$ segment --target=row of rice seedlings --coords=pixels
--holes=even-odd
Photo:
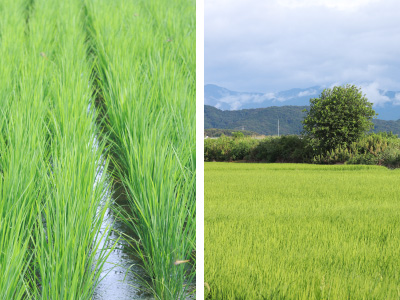
[[[34,236],[35,252],[34,269],[41,287],[35,297],[37,299],[91,299],[99,274],[98,270],[104,262],[105,252],[98,249],[100,229],[106,206],[99,210],[104,195],[105,175],[98,174],[102,164],[103,145],[95,143],[96,130],[93,110],[88,109],[92,92],[90,79],[91,69],[87,62],[82,2],[78,0],[57,1],[34,0],[29,21],[28,47],[32,58],[32,68],[40,68],[43,79],[40,83],[42,95],[48,112],[47,116],[49,141],[48,177],[45,196],[43,197],[42,210]],[[95,258],[100,250],[100,258]]]
[[[195,7],[195,1],[180,0],[170,1],[128,1],[86,0],[89,29],[97,62],[98,83],[101,93],[112,157],[117,168],[117,174],[126,189],[133,218],[121,210],[119,214],[136,234],[135,241],[129,241],[142,261],[150,281],[149,288],[158,299],[184,299],[194,275],[195,223]]]
[[[400,277],[398,272],[400,264],[400,203],[398,182],[400,170],[389,170],[383,167],[354,165],[321,166],[298,164],[247,164],[205,163],[205,275],[207,299],[397,299],[399,295]]]
[[[45,110],[42,104],[35,78],[30,76],[31,72],[26,66],[27,58],[25,44],[26,1],[3,0],[0,4],[1,17],[0,22],[0,163],[0,299],[30,299],[37,292],[35,284],[35,275],[32,271],[31,266],[34,256],[32,245],[32,235],[40,208],[40,200],[44,195],[46,180],[46,174],[43,163],[46,157],[44,121]]]

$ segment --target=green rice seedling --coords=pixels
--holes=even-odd
[[[100,229],[107,205],[101,206],[106,184],[105,174],[101,175],[99,171],[103,164],[102,153],[104,146],[101,142],[96,144],[97,129],[95,123],[96,116],[93,110],[88,109],[92,93],[92,84],[90,80],[91,68],[87,60],[86,35],[84,29],[84,19],[81,1],[52,1],[36,0],[33,4],[29,21],[28,49],[31,56],[31,70],[39,69],[41,96],[47,109],[46,122],[47,126],[49,158],[46,169],[47,179],[45,188],[46,192],[41,202],[41,214],[37,221],[37,228],[34,233],[34,270],[41,288],[35,294],[35,299],[91,299],[100,273],[99,271],[106,258],[105,250],[98,249]]]
[[[35,83],[33,78],[25,76],[27,71],[25,67],[26,58],[25,43],[25,1],[1,1],[0,9],[2,16],[0,23],[0,163],[0,299],[32,299],[36,292],[35,279],[31,266],[34,257],[32,247],[31,239],[39,210],[39,203],[43,195],[46,178],[43,173],[43,162],[46,156],[43,117],[45,112],[39,100],[35,95]]]
[[[87,23],[97,61],[97,82],[101,95],[110,152],[117,170],[115,175],[121,180],[126,191],[134,220],[122,211],[118,212],[137,235],[130,241],[137,254],[142,260],[150,282],[149,288],[158,299],[183,299],[194,277],[195,220],[195,1],[124,1],[86,0]],[[190,261],[179,264],[175,262]]]
[[[398,182],[400,170],[390,170],[384,167],[356,165],[334,165],[328,166],[297,164],[261,164],[205,163],[205,280],[210,287],[206,291],[207,299],[395,299],[399,297],[400,278],[399,274],[400,260],[400,190]]]

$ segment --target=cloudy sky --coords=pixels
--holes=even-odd
[[[336,84],[353,83],[364,87],[373,93],[378,89],[400,91],[400,1],[394,0],[205,0],[205,84],[212,83],[237,91],[260,92],[274,92],[294,88],[305,88],[318,85],[329,87]]]

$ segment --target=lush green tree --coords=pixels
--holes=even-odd
[[[239,131],[235,131],[237,132],[232,132],[232,136],[236,139],[243,138],[244,136],[243,132]]]
[[[342,86],[336,86],[331,89],[325,89],[321,94],[319,98],[310,99],[310,108],[306,110],[307,114],[302,122],[305,136],[309,138],[314,150],[318,152],[324,152],[332,150],[339,146],[344,147],[348,147],[351,143],[356,141],[373,127],[372,119],[376,114],[372,107],[372,103],[362,94],[361,89],[353,85],[346,85]]]

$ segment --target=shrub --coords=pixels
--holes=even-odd
[[[239,138],[243,138],[244,136],[243,132],[238,131],[236,132],[232,132],[232,136],[237,139]]]
[[[294,135],[290,136],[283,136],[278,138],[276,137],[263,139],[253,150],[250,155],[251,159],[258,161],[275,162],[279,161],[284,162],[291,162],[298,163],[302,162],[307,161],[311,158],[311,149],[308,145],[307,140]]]
[[[347,146],[338,145],[337,147],[329,151],[315,155],[312,146],[312,142],[307,138],[302,138],[296,135],[276,137],[268,137],[261,140],[246,137],[242,138],[236,138],[223,136],[217,139],[205,139],[204,157],[205,161],[234,161],[241,160],[265,162],[269,163],[280,162],[305,163],[327,164],[344,163],[349,164],[384,165],[393,168],[400,167],[400,140],[397,136],[384,133],[374,134],[365,135],[365,136]]]
[[[373,165],[374,164],[383,165],[393,167],[399,166],[400,158],[400,140],[395,136],[384,133],[374,134],[367,135],[355,142],[352,142],[348,147],[338,146],[334,149],[323,154],[315,155],[312,160],[313,163],[326,164],[340,163]]]
[[[254,139],[245,137],[241,138],[235,138],[224,136],[219,137],[221,138],[215,139],[206,139],[204,142],[205,147],[204,152],[204,161],[233,161],[238,160],[249,159],[249,154],[251,151],[259,141]]]

